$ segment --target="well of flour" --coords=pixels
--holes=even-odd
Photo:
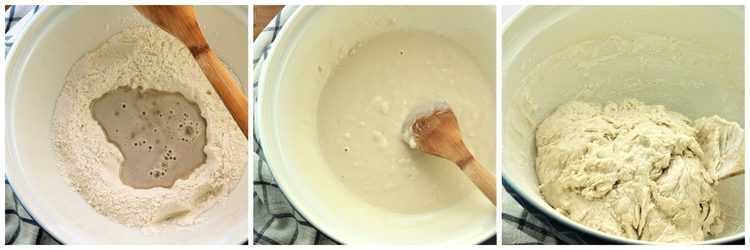
[[[119,176],[123,183],[135,188],[172,187],[177,179],[187,179],[195,168],[205,163],[206,156],[203,150],[206,144],[205,132],[206,123],[200,112],[198,105],[188,100],[180,94],[141,88],[120,87],[94,100],[91,106],[93,117],[102,127],[110,142],[117,146],[124,157]]]
[[[330,167],[342,183],[356,195],[370,204],[392,211],[403,213],[417,213],[431,211],[449,206],[464,198],[468,192],[478,192],[467,178],[451,162],[413,150],[401,141],[402,126],[409,113],[418,105],[440,100],[450,103],[460,123],[467,144],[479,160],[494,171],[495,161],[495,84],[482,73],[474,59],[461,47],[449,39],[429,33],[397,31],[382,34],[353,48],[333,71],[322,91],[318,108],[318,128],[322,151]]]
[[[234,188],[245,172],[247,161],[247,145],[243,135],[186,48],[177,40],[161,30],[151,26],[129,28],[115,35],[97,48],[79,59],[73,66],[67,76],[65,84],[57,101],[52,122],[53,143],[59,161],[58,165],[69,184],[98,212],[119,223],[134,227],[160,228],[165,225],[186,225],[195,223],[202,213],[224,199]],[[124,130],[134,129],[135,135],[144,137],[136,141],[144,151],[151,145],[153,153],[159,146],[186,140],[198,143],[198,152],[181,151],[168,157],[172,161],[197,157],[193,162],[199,164],[181,173],[177,168],[168,168],[164,176],[175,179],[168,182],[150,182],[139,186],[137,181],[123,181],[120,177],[122,167],[131,166],[129,151],[120,149],[108,140],[107,133],[124,132],[110,124],[103,128],[95,118],[93,102],[113,91],[127,88],[174,93],[169,99],[177,106],[164,110],[167,115],[171,109],[185,111],[176,115],[187,118],[173,124],[166,120],[166,126],[178,126],[184,121],[183,129],[176,127],[173,141],[156,141],[160,136],[145,136],[147,132],[122,124]],[[137,108],[138,100],[131,100],[126,108]],[[150,119],[129,119],[134,124],[141,122],[146,123]],[[161,126],[144,126],[150,129],[165,129]],[[175,103],[183,99],[184,103],[180,106]],[[155,168],[160,176],[163,169]],[[193,128],[188,132],[186,123]],[[132,114],[120,111],[120,115]],[[190,105],[197,105],[194,110]],[[152,165],[138,167],[148,168]]]
[[[716,170],[720,167],[723,159],[735,158],[736,151],[729,147],[736,147],[743,139],[744,132],[738,124],[715,116],[691,120],[662,106],[647,105],[632,99],[618,104],[612,103],[600,105],[575,101],[562,105],[538,126],[536,134],[537,157],[536,170],[542,195],[550,205],[573,220],[603,232],[632,239],[666,242],[683,242],[700,241],[717,234],[723,230],[724,221],[715,186],[717,182]]]

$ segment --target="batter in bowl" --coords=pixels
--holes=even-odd
[[[118,223],[137,228],[160,229],[170,225],[189,225],[197,222],[202,213],[218,204],[230,194],[243,176],[247,162],[247,141],[186,47],[175,38],[154,26],[125,28],[89,53],[82,56],[72,67],[65,80],[65,84],[57,101],[52,119],[52,140],[62,175],[74,190],[96,211]],[[165,96],[146,101],[141,98],[122,96],[116,92],[129,89],[147,95]],[[139,168],[128,180],[123,180],[122,167]],[[180,117],[161,119],[151,111],[160,111],[167,116],[174,115]],[[158,158],[146,159],[158,155],[165,158],[162,162]],[[153,165],[165,163],[164,168]],[[157,127],[150,123],[161,123]]]
[[[605,233],[633,239],[664,242],[688,242],[699,241],[722,232],[724,221],[715,186],[718,182],[716,172],[725,159],[737,159],[737,152],[732,151],[744,140],[744,132],[737,123],[727,121],[716,116],[700,118],[693,121],[682,115],[657,105],[647,105],[632,99],[618,104],[612,103],[601,105],[575,101],[562,105],[538,126],[536,134],[537,157],[536,170],[542,195],[551,206],[573,220]]]
[[[493,79],[487,79],[473,58],[455,42],[435,34],[420,32],[395,31],[382,34],[354,47],[333,71],[321,94],[318,110],[318,126],[321,149],[330,167],[342,183],[359,197],[375,206],[401,213],[416,213],[443,208],[457,202],[471,192],[479,192],[452,162],[409,149],[401,140],[401,128],[409,113],[418,105],[439,100],[447,101],[457,115],[466,143],[479,160],[494,172],[495,160],[495,85]]]

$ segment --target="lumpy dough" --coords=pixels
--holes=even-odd
[[[646,105],[630,98],[620,104],[610,103],[603,106],[575,101],[562,105],[539,125],[536,134],[537,157],[536,170],[540,183],[540,191],[547,202],[561,213],[573,220],[603,232],[632,239],[665,242],[684,242],[699,241],[722,232],[724,222],[715,187],[718,181],[716,173],[728,159],[737,159],[736,142],[742,141],[744,132],[737,123],[727,121],[716,116],[690,120],[682,114],[670,111],[659,105]]]
[[[332,171],[348,190],[371,205],[397,213],[419,213],[431,211],[449,206],[461,200],[470,192],[477,192],[471,183],[453,163],[409,148],[401,139],[402,126],[411,110],[422,104],[437,101],[447,101],[457,115],[466,143],[481,162],[494,170],[495,162],[495,92],[494,81],[487,79],[473,58],[465,50],[449,39],[434,34],[412,31],[395,31],[381,34],[354,47],[332,72],[321,94],[318,110],[318,128],[322,152]]]

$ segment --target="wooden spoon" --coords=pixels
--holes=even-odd
[[[196,18],[195,12],[192,6],[135,5],[136,10],[150,21],[165,31],[179,39],[189,50],[233,117],[247,139],[248,133],[248,101],[242,90],[232,77],[230,73],[220,61],[209,46],[200,28]]]
[[[415,148],[423,152],[449,160],[455,163],[495,206],[496,204],[496,177],[479,163],[465,145],[462,138],[457,120],[450,107],[445,102],[441,102],[417,108],[409,117],[404,125],[404,130],[403,139],[411,148]]]

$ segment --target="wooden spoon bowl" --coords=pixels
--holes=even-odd
[[[421,107],[414,111],[407,120],[404,127],[404,139],[410,147],[415,148],[423,152],[449,160],[455,163],[462,171],[482,192],[495,206],[496,204],[496,177],[479,163],[479,162],[468,149],[464,143],[461,135],[457,119],[447,103],[441,102],[425,107]]]

